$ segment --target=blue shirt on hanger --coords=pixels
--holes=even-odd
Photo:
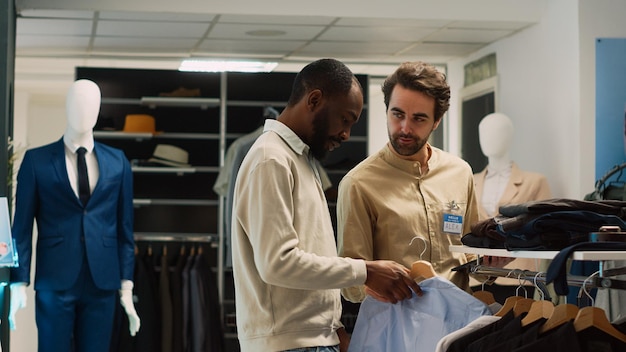
[[[412,298],[395,304],[380,302],[368,296],[362,303],[357,317],[348,352],[374,352],[435,351],[438,341],[447,334],[463,327],[479,317],[485,315],[492,315],[488,306],[468,293],[460,289],[448,280],[441,277],[435,277],[419,282],[424,294],[421,298],[414,294]]]

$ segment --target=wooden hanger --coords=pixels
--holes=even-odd
[[[549,300],[544,300],[544,293],[541,287],[538,286],[537,279],[543,273],[539,272],[534,276],[533,283],[535,288],[540,294],[540,299],[532,303],[528,311],[526,316],[522,319],[521,324],[522,327],[525,327],[529,325],[542,319],[548,319],[553,314],[554,308],[554,304]]]
[[[427,243],[425,239],[419,236],[414,236],[408,245],[410,246],[416,238],[420,240],[424,243],[424,248],[420,254],[419,260],[414,261],[412,265],[410,274],[413,279],[423,278],[426,279],[436,277],[437,275],[431,263],[425,260],[421,259],[426,250]]]
[[[534,299],[528,298],[522,298],[514,302],[515,303],[513,308],[514,316],[517,317],[521,315],[521,314],[526,313],[530,310],[531,306],[535,301]]]
[[[592,327],[594,327],[623,342],[626,343],[626,335],[615,328],[609,321],[604,310],[597,307],[590,306],[579,309],[574,321],[574,327],[577,332]]]
[[[521,296],[509,296],[511,297],[507,297],[505,301],[503,306],[493,315],[495,316],[502,317],[505,315],[514,308],[515,304],[518,300],[525,298]]]
[[[420,277],[426,279],[436,277],[437,275],[431,263],[427,261],[423,260],[418,260],[413,263],[411,269],[411,277],[415,279],[420,278]]]
[[[524,327],[529,325],[541,319],[549,319],[553,313],[554,309],[554,305],[551,301],[547,300],[537,300],[532,303],[528,312],[526,316],[521,320],[521,326]]]
[[[541,334],[558,327],[567,322],[575,319],[579,309],[576,305],[571,304],[560,304],[555,307],[554,308],[553,312],[545,323],[541,326],[540,331]]]
[[[514,296],[507,297],[504,304],[499,311],[494,314],[496,316],[502,317],[512,310],[513,310],[515,306],[518,301],[523,299],[527,299],[527,298],[519,295],[518,291],[522,288],[526,294],[526,289],[523,287],[521,279],[521,272],[518,272],[518,280],[520,284],[516,290],[516,295]],[[523,308],[529,303],[522,303],[518,308],[519,314],[523,313],[525,309],[527,310],[528,308]],[[507,277],[515,272],[513,270],[507,274]],[[514,310],[514,315],[518,317],[518,313],[517,315]]]
[[[496,302],[495,298],[492,292],[488,291],[485,290],[485,282],[484,280],[481,286],[481,290],[473,292],[473,296],[478,299],[484,303],[488,305],[492,304]]]
[[[473,292],[473,296],[478,299],[484,303],[488,305],[492,304],[496,302],[495,298],[492,292],[483,290],[481,290]]]

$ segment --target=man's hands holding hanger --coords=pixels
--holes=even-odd
[[[367,273],[367,278],[365,282],[365,292],[377,300],[394,304],[402,300],[407,299],[412,297],[412,292],[415,292],[420,297],[422,294],[421,288],[410,275],[410,270],[402,265],[393,261],[385,260],[378,260],[376,261],[366,261]]]

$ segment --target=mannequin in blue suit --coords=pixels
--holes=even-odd
[[[9,320],[14,330],[15,312],[26,305],[25,287],[30,283],[33,223],[36,219],[38,234],[34,286],[39,352],[64,352],[109,351],[116,302],[115,293],[119,291],[121,303],[128,315],[131,335],[136,333],[140,325],[132,300],[134,259],[132,174],[130,165],[123,152],[94,141],[93,130],[100,108],[100,90],[94,82],[80,79],[72,84],[67,95],[66,106],[68,123],[63,138],[53,143],[26,151],[18,173],[14,220],[12,230],[19,257],[19,266],[11,269],[11,303]],[[91,195],[85,205],[78,198],[77,156],[75,151],[81,146],[87,149],[86,157]]]

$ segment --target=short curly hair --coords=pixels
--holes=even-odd
[[[450,88],[446,81],[445,74],[437,70],[433,65],[420,61],[413,62],[405,62],[400,65],[393,74],[387,77],[382,85],[382,91],[384,94],[384,102],[388,110],[389,102],[394,87],[398,84],[405,88],[421,92],[435,99],[435,110],[434,114],[435,121],[439,121],[448,109],[450,104]]]

